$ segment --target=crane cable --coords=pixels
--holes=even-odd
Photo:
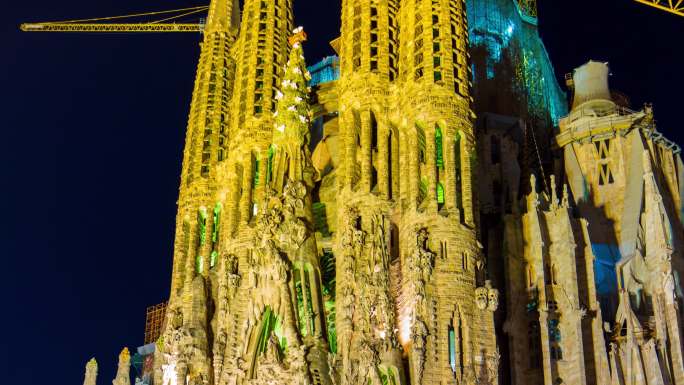
[[[190,14],[200,12],[208,9],[210,7],[205,5],[206,6],[201,6],[193,7],[171,10],[151,12],[127,15],[116,16],[96,18],[59,21],[46,22],[41,24],[62,24],[77,23],[110,20],[128,18],[144,16],[156,15],[161,14],[167,14],[177,12],[192,11],[185,14],[179,15],[169,18],[162,20],[149,23],[149,24],[158,23],[167,20],[169,20],[180,17]]]
[[[536,139],[536,134],[535,136],[534,128],[532,128],[531,131],[532,140],[533,142],[537,160],[538,162],[541,175],[544,185],[544,189],[547,194],[549,190],[547,184],[544,169],[541,158],[540,153]],[[526,121],[524,125],[525,136],[527,137],[528,129],[528,125]]]

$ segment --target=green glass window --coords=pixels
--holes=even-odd
[[[259,185],[260,177],[260,162],[258,158],[254,156],[253,157],[253,187],[255,188]]]
[[[436,165],[438,169],[443,170],[444,168],[443,144],[443,137],[441,129],[438,124],[435,128],[435,151]]]
[[[449,359],[450,365],[451,367],[453,372],[456,372],[456,355],[455,332],[452,326],[449,327],[448,336]]]
[[[275,334],[277,338],[279,348],[281,353],[285,352],[287,345],[287,341],[282,334],[282,328],[281,321],[277,315],[271,310],[270,306],[267,306],[263,313],[257,341],[257,354],[262,354],[266,352],[271,334]]]
[[[196,271],[199,275],[200,274],[203,272],[203,257],[199,255],[196,258]]]
[[[456,173],[455,184],[456,184],[455,189],[457,204],[458,208],[463,209],[462,200],[462,191],[461,184],[462,180],[461,163],[461,138],[459,133],[457,133],[454,145],[454,160]]]
[[[220,228],[220,214],[222,207],[221,202],[217,203],[214,209],[214,218],[212,236],[212,242],[216,244],[218,241],[218,236]]]
[[[198,211],[198,223],[200,234],[200,245],[204,245],[206,241],[206,226],[207,216],[206,209],[203,208]]]
[[[439,205],[443,205],[445,202],[445,193],[443,185],[440,182],[438,185],[437,183],[437,188],[436,195],[437,201]]]
[[[218,252],[216,251],[212,251],[210,259],[210,268],[214,268],[216,265],[218,258]]]

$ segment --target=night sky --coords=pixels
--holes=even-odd
[[[31,384],[72,385],[82,383],[84,363],[94,355],[100,363],[100,384],[108,384],[115,375],[117,353],[126,345],[133,349],[143,343],[145,307],[164,301],[169,291],[175,212],[183,142],[200,37],[196,34],[34,34],[18,32],[20,22],[59,20],[113,15],[202,5],[192,0],[61,0],[27,0],[5,3],[2,13],[2,57],[0,61],[0,129],[0,283],[4,300],[0,317],[0,375],[4,384]],[[540,0],[540,29],[559,78],[590,59],[610,61],[613,88],[629,95],[636,109],[645,102],[654,102],[660,132],[684,145],[681,120],[684,83],[684,19],[628,0]],[[332,53],[327,43],[339,34],[339,0],[295,0],[296,21],[304,26],[311,38],[305,47],[309,63]]]

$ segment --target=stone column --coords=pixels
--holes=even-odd
[[[242,187],[242,194],[240,198],[240,223],[246,223],[250,221],[251,215],[251,204],[252,198],[251,196],[252,192],[252,188],[253,166],[249,157],[251,155],[246,153],[247,161],[243,163]]]
[[[407,141],[408,146],[407,147],[409,161],[410,163],[408,169],[408,184],[407,188],[409,199],[409,207],[415,208],[417,204],[419,193],[419,188],[421,181],[419,156],[417,130],[414,121],[409,129]]]
[[[539,319],[541,343],[540,344],[542,352],[542,361],[544,380],[544,385],[550,385],[554,384],[553,377],[552,365],[550,353],[550,342],[548,328],[548,311],[540,309],[539,312]]]
[[[473,177],[471,167],[471,158],[474,151],[474,146],[472,143],[472,138],[464,135],[461,140],[463,141],[461,156],[461,164],[462,182],[461,187],[464,216],[465,223],[470,226],[474,226],[473,187]]]
[[[678,310],[676,307],[675,303],[669,303],[665,302],[665,314],[669,338],[670,352],[672,363],[672,376],[674,381],[674,385],[684,385],[684,359],[682,356],[682,341],[680,331],[681,322],[678,316]]]
[[[350,110],[346,111],[342,110],[340,114],[340,125],[344,147],[343,168],[343,182],[340,188],[351,188],[353,184],[356,160],[356,139],[354,113]]]
[[[319,274],[315,269],[312,269],[308,271],[309,277],[309,289],[311,293],[312,307],[314,314],[315,333],[313,334],[317,337],[321,337],[323,332],[324,325],[323,318],[325,315],[324,309],[321,306],[322,304],[320,296],[320,292],[319,279],[317,278]]]
[[[426,133],[426,164],[427,170],[426,174],[428,182],[427,187],[427,198],[426,196],[427,207],[432,211],[437,211],[436,190],[437,183],[436,156],[435,133],[434,123],[430,123],[427,128]]]

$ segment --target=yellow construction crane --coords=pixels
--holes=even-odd
[[[640,3],[648,5],[652,7],[672,13],[680,16],[684,16],[684,0],[634,0]]]
[[[194,7],[163,11],[151,12],[118,16],[97,18],[50,22],[26,23],[20,25],[20,30],[28,32],[143,32],[202,32],[204,25],[203,23],[178,23],[172,22],[181,18],[202,13],[208,10],[209,6],[198,6]],[[144,22],[121,23],[120,21],[126,19],[136,19],[145,18],[152,16],[162,16],[159,20]]]

